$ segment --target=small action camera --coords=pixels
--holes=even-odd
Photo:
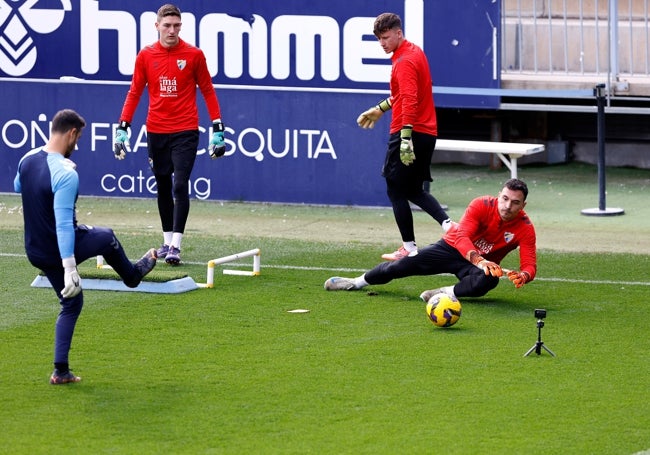
[[[546,316],[547,313],[545,309],[535,309],[534,312],[535,317],[537,320],[536,324],[538,331],[538,340],[523,356],[528,356],[534,351],[537,355],[541,355],[542,348],[554,357],[556,355],[546,346],[545,346],[541,338],[541,331],[545,324],[543,320]]]

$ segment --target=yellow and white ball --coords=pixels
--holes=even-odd
[[[455,298],[443,293],[439,293],[432,296],[426,304],[426,312],[429,319],[433,324],[439,327],[449,327],[455,324],[460,318],[462,311],[461,303]]]

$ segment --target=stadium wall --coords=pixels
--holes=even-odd
[[[204,199],[357,205],[388,205],[381,171],[388,131],[388,118],[371,131],[360,131],[355,122],[358,113],[387,96],[390,62],[371,33],[375,16],[389,10],[403,17],[406,38],[422,46],[427,54],[436,86],[499,88],[498,34],[500,2],[426,2],[422,0],[382,0],[374,2],[241,0],[236,2],[178,1],[183,21],[182,38],[204,50],[221,105],[228,147],[225,159],[211,161],[205,148],[199,149],[190,189],[193,198]],[[73,108],[84,116],[88,125],[73,157],[80,170],[82,195],[125,197],[154,197],[156,189],[152,173],[148,166],[145,123],[148,97],[143,96],[132,124],[131,153],[123,162],[113,159],[112,141],[138,50],[156,40],[155,11],[163,2],[119,0],[55,0],[40,2],[10,2],[0,15],[0,98],[4,101],[0,114],[0,153],[4,178],[0,182],[0,192],[11,192],[19,158],[28,151],[45,143],[53,114],[61,108]],[[496,109],[500,103],[497,96],[471,96],[456,93],[435,95],[438,108]],[[199,94],[202,147],[208,147],[210,121]]]

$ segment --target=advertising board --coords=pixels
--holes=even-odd
[[[365,2],[331,1],[220,1],[177,2],[183,12],[181,38],[202,48],[220,101],[227,142],[226,157],[212,162],[207,153],[211,123],[199,94],[201,144],[190,187],[193,198],[202,199],[357,205],[388,205],[381,172],[388,132],[387,117],[373,131],[360,130],[354,121],[359,113],[388,95],[391,56],[384,54],[372,32],[374,17],[387,10],[402,16],[406,38],[422,46],[428,56],[435,86],[497,88],[495,38],[499,21],[499,2],[429,2],[414,0]],[[44,144],[53,114],[62,107],[76,109],[89,123],[73,157],[81,174],[81,195],[128,197],[153,197],[156,190],[147,158],[145,121],[148,97],[143,96],[132,123],[131,139],[132,151],[123,162],[112,158],[112,138],[130,81],[137,51],[157,40],[155,12],[162,2],[117,0],[33,0],[8,2],[0,0],[0,96],[4,103],[0,113],[0,151],[4,177],[0,182],[0,192],[10,192],[18,161],[25,152]],[[497,107],[498,97],[435,95],[437,107]]]

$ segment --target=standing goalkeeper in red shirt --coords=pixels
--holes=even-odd
[[[447,231],[451,225],[451,221],[437,200],[422,188],[425,181],[432,181],[430,167],[437,136],[437,122],[432,90],[432,82],[428,62],[423,50],[403,37],[401,18],[394,13],[383,13],[376,18],[373,31],[384,51],[392,54],[392,68],[390,82],[390,96],[360,115],[356,122],[363,128],[372,128],[377,120],[387,111],[392,109],[392,117],[387,151],[382,173],[386,180],[388,196],[391,202],[396,222],[404,244],[396,251],[382,256],[386,260],[396,260],[406,256],[414,256],[418,252],[415,237],[412,212],[409,201],[416,204],[432,217]]]
[[[496,287],[504,271],[499,264],[508,253],[519,248],[520,269],[506,272],[508,279],[518,288],[533,280],[536,274],[536,236],[534,227],[524,210],[528,193],[527,185],[519,179],[509,179],[497,196],[481,196],[471,201],[460,221],[452,226],[441,240],[422,249],[418,255],[391,262],[383,262],[357,278],[332,277],[326,281],[324,286],[326,290],[357,290],[369,285],[385,284],[394,279],[419,275],[454,274],[459,281],[455,284],[438,289],[426,290],[419,296],[426,302],[435,294],[443,292],[453,297],[480,297]]]
[[[181,15],[179,8],[171,4],[164,4],[157,12],[156,28],[159,34],[159,41],[142,49],[137,56],[131,84],[123,107],[114,141],[114,151],[117,159],[123,159],[129,148],[127,131],[145,87],[148,87],[149,107],[146,123],[149,161],[155,176],[157,187],[157,203],[163,231],[163,245],[157,252],[159,258],[164,258],[168,264],[175,265],[180,263],[181,242],[189,212],[189,180],[198,150],[199,138],[198,122],[199,118],[196,97],[197,85],[203,96],[212,122],[212,137],[209,148],[210,156],[214,159],[225,154],[224,130],[218,101],[207,66],[206,60],[202,51],[180,39]]]

